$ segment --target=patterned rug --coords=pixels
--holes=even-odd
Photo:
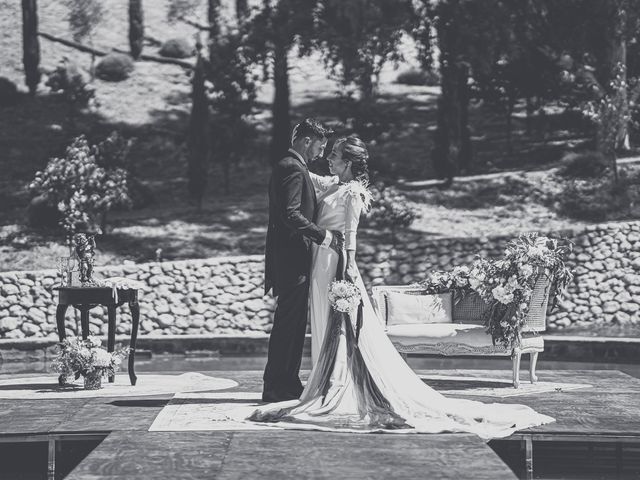
[[[239,420],[247,417],[261,404],[261,393],[251,392],[219,392],[217,393],[179,393],[160,412],[150,427],[148,431],[203,431],[226,430],[272,430],[277,427],[256,424]]]
[[[82,377],[69,386],[59,387],[57,381],[57,376],[45,376],[18,378],[0,380],[0,399],[40,399],[63,398],[115,397],[124,396],[146,396],[177,393],[182,392],[203,392],[214,391],[232,388],[238,385],[234,380],[213,377],[197,373],[191,372],[178,375],[159,375],[145,374],[139,375],[135,386],[130,385],[128,376],[124,373],[116,374],[114,383],[108,383],[107,379],[103,377],[102,384],[103,388],[96,390],[84,390]]]
[[[421,375],[420,377],[423,381],[443,395],[470,396],[479,396],[503,398],[516,396],[554,392],[560,392],[593,387],[587,384],[549,382],[539,381],[534,384],[521,380],[519,388],[514,388],[511,379],[507,380],[503,378],[481,378],[469,376],[429,375]]]
[[[242,421],[262,404],[260,392],[213,392],[209,393],[179,393],[163,408],[148,431],[201,431],[224,430],[254,430],[281,429],[281,427],[258,424]],[[541,382],[534,384],[523,382],[518,389],[514,388],[509,380],[497,378],[481,378],[466,376],[422,375],[421,379],[441,393],[446,395],[465,396],[479,396],[503,398],[522,395],[545,393],[553,394],[566,391],[592,387],[587,384],[576,384],[549,382]],[[296,402],[295,401],[283,403],[283,407]],[[297,423],[296,429],[305,428]]]

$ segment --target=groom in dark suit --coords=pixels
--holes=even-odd
[[[326,231],[315,224],[317,199],[307,166],[313,159],[322,155],[327,139],[328,130],[317,120],[308,117],[294,128],[291,147],[286,155],[273,166],[269,187],[269,219],[265,258],[265,294],[272,290],[277,299],[277,305],[269,342],[268,359],[264,374],[263,401],[274,402],[299,398],[303,390],[299,375],[308,315],[308,295],[311,260],[311,242],[338,251],[342,250],[344,238],[341,232]]]

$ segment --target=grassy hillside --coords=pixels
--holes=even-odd
[[[0,109],[0,160],[4,174],[0,178],[0,270],[53,267],[56,257],[66,253],[60,236],[32,232],[23,224],[28,198],[25,186],[50,157],[60,155],[73,136],[84,132],[92,142],[102,140],[113,128],[137,139],[131,154],[139,177],[152,193],[153,201],[143,208],[115,214],[112,233],[98,240],[99,264],[155,259],[159,248],[163,258],[172,259],[243,253],[259,253],[263,249],[266,219],[266,183],[269,175],[265,155],[270,125],[269,105],[274,91],[269,81],[259,86],[259,105],[253,118],[259,135],[252,141],[252,154],[232,171],[232,193],[224,196],[218,166],[212,166],[208,191],[202,211],[190,207],[186,197],[185,131],[190,105],[189,73],[178,66],[139,61],[131,78],[118,84],[94,80],[98,107],[81,115],[73,132],[68,126],[65,108],[58,97],[50,94],[43,82],[36,98],[24,97],[18,105]],[[459,183],[446,193],[432,187],[406,193],[421,215],[412,228],[430,236],[486,235],[536,229],[563,228],[576,222],[559,217],[549,205],[528,194],[545,181],[545,174],[533,172],[522,177],[529,187],[508,190],[508,181]],[[416,66],[415,49],[408,38],[401,46],[406,60],[396,65],[388,64],[382,72],[375,117],[376,133],[370,143],[371,165],[379,177],[392,182],[429,178],[432,174],[429,160],[435,123],[435,104],[438,88],[395,84],[398,73]],[[544,132],[540,125],[527,134],[520,111],[514,120],[513,153],[507,149],[503,115],[479,104],[471,109],[476,172],[518,168],[541,169],[558,160],[564,151],[585,141],[562,116],[548,115]],[[313,114],[325,120],[347,122],[352,113],[336,95],[340,85],[327,74],[320,55],[302,58],[291,55],[291,88],[294,119]],[[21,58],[21,15],[19,2],[0,0],[0,74],[16,82],[24,91]],[[158,43],[174,37],[192,38],[196,31],[185,23],[168,24],[165,0],[145,2],[146,53],[157,53]],[[127,49],[127,2],[103,0],[108,15],[96,31],[92,44],[105,52],[115,47]],[[70,40],[66,8],[60,0],[40,0],[40,30]],[[65,56],[72,59],[84,68],[90,68],[91,56],[41,38],[42,68],[51,69]],[[223,1],[225,15],[230,16],[231,0]],[[479,197],[485,200],[471,205],[467,199]]]

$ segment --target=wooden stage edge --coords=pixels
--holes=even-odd
[[[48,442],[48,478],[55,479],[57,449],[63,441],[103,441],[65,478],[105,480],[109,479],[256,478],[263,467],[272,473],[272,478],[305,478],[305,469],[310,468],[309,478],[364,478],[386,468],[393,478],[465,478],[465,472],[478,479],[518,478],[484,442],[472,435],[459,434],[419,435],[334,434],[296,431],[273,431],[149,432],[149,427],[165,405],[170,401],[172,393],[152,396],[14,400],[4,399],[0,388],[0,443]],[[510,372],[502,370],[447,370],[447,377],[464,377],[464,383],[451,379],[434,382],[434,388],[450,392],[457,389],[460,393],[446,395],[488,402],[525,404],[539,412],[556,418],[556,422],[517,432],[501,442],[518,443],[524,454],[519,478],[534,478],[535,447],[549,442],[579,443],[627,445],[634,449],[640,446],[640,380],[617,371],[539,371],[539,381],[591,385],[587,388],[526,394],[507,397],[464,396],[464,389],[491,379],[509,380]],[[260,392],[262,371],[214,371],[208,375],[235,380],[239,385],[223,392]],[[286,470],[281,450],[294,449],[303,460]],[[419,371],[422,376],[437,375],[443,371]],[[141,471],[137,472],[136,462],[140,462]]]

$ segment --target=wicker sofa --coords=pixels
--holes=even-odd
[[[456,305],[452,305],[452,321],[445,323],[425,323],[392,325],[388,325],[387,304],[389,293],[402,293],[412,295],[426,295],[419,287],[407,286],[377,286],[372,288],[374,305],[380,317],[385,323],[387,334],[399,352],[404,356],[408,354],[424,354],[454,356],[510,356],[512,360],[513,386],[518,389],[521,355],[530,354],[530,378],[532,384],[537,381],[535,371],[538,354],[544,350],[544,340],[537,333],[546,330],[546,318],[550,281],[548,277],[541,275],[536,282],[530,303],[528,315],[522,331],[522,342],[517,348],[508,349],[501,345],[494,345],[491,336],[487,334],[481,320],[482,312],[486,306],[479,297],[472,295],[468,296]]]

